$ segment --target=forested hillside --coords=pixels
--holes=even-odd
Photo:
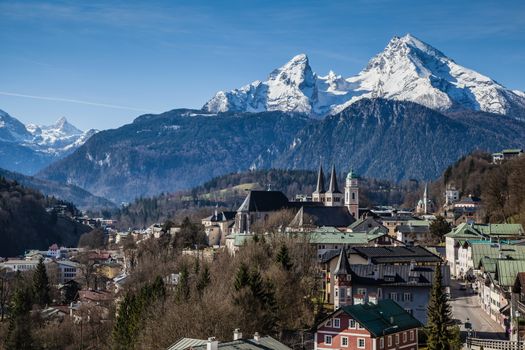
[[[110,208],[115,207],[115,204],[104,198],[95,196],[80,187],[64,183],[59,183],[54,181],[41,179],[36,177],[25,175],[0,168],[0,176],[1,176],[7,179],[16,181],[22,185],[36,190],[48,196],[52,196],[68,202],[74,203],[79,208],[83,210],[88,208],[92,209],[99,208]]]
[[[47,197],[35,190],[26,188],[16,182],[0,177],[0,256],[5,257],[19,255],[27,249],[44,249],[54,243],[70,246],[76,246],[79,236],[83,233],[90,229],[74,221],[67,215],[75,215],[79,212],[72,204],[58,200],[52,197]],[[49,209],[60,205],[65,207],[66,215],[59,214],[56,210]]]
[[[492,158],[490,154],[479,152],[475,152],[458,160],[455,164],[448,167],[440,178],[432,184],[430,190],[432,196],[440,207],[444,200],[443,194],[447,185],[455,186],[463,196],[472,195],[481,198],[485,205],[488,220],[492,222],[519,222],[525,225],[525,156],[506,161],[501,164],[491,164]]]

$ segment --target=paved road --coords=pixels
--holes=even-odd
[[[451,301],[453,317],[461,321],[461,329],[462,333],[466,331],[464,327],[464,323],[468,317],[476,337],[488,339],[506,339],[504,330],[498,323],[491,319],[489,315],[482,310],[480,305],[478,296],[473,293],[472,289],[469,288],[465,291],[459,289],[460,283],[452,279],[451,284]]]

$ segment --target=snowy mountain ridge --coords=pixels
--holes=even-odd
[[[362,98],[381,98],[415,102],[442,112],[461,110],[481,111],[505,115],[512,115],[519,119],[525,119],[525,92],[508,89],[490,78],[456,63],[440,51],[409,34],[404,36],[392,38],[384,50],[370,60],[365,68],[355,76],[344,78],[331,71],[325,76],[319,76],[312,71],[307,56],[302,54],[296,56],[283,66],[273,71],[265,82],[258,81],[228,92],[220,91],[203,106],[204,110],[215,113],[228,111],[237,112],[283,111],[306,113],[313,117],[322,117],[339,112]]]
[[[48,126],[40,126],[33,124],[25,125],[4,111],[0,109],[0,155],[5,154],[4,161],[0,163],[1,167],[10,170],[25,173],[31,173],[46,165],[52,161],[59,159],[67,155],[85,143],[97,130],[91,129],[83,132],[71,124],[63,117],[53,124]],[[19,157],[14,156],[17,154],[24,154],[25,162]],[[14,164],[6,159],[12,157],[16,157]],[[33,166],[29,166],[27,162],[32,162]]]

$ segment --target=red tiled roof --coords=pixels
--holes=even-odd
[[[113,293],[106,291],[83,290],[82,290],[80,291],[79,292],[79,297],[81,301],[89,301],[100,302],[111,301],[115,298],[114,297]]]

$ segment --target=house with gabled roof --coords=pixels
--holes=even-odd
[[[333,251],[337,252],[344,246],[365,246],[388,245],[394,245],[401,244],[384,232],[378,228],[374,228],[368,232],[350,232],[342,231],[335,227],[330,227],[324,226],[305,234],[311,244],[317,247],[317,258],[321,259],[326,252]]]
[[[446,251],[446,259],[450,266],[452,276],[457,277],[463,277],[466,272],[460,270],[459,259],[459,249],[463,246],[466,241],[470,241],[485,240],[494,243],[499,243],[503,241],[520,240],[525,239],[525,233],[522,224],[470,224],[462,223],[453,229],[452,231],[445,235]]]
[[[318,350],[333,349],[383,350],[399,349],[418,350],[418,339],[417,330],[424,325],[392,300],[380,300],[375,303],[371,302],[344,306],[334,311],[320,322],[317,326],[314,338],[314,349]]]
[[[525,260],[518,260],[511,257],[500,256],[495,258],[486,257],[480,258],[480,269],[481,273],[478,277],[476,284],[478,291],[481,308],[494,320],[498,322],[505,330],[508,334],[512,334],[516,331],[513,329],[515,325],[511,322],[512,314],[512,291],[515,286],[516,278],[521,273],[525,272]]]
[[[218,349],[227,350],[291,350],[288,346],[269,336],[261,336],[256,332],[252,338],[247,338],[243,337],[239,329],[235,329],[232,341],[222,342],[212,336],[206,340],[189,338],[182,338],[170,346],[167,350],[220,350]]]
[[[409,264],[395,265],[390,263],[378,264],[371,262],[364,264],[353,264],[349,262],[348,257],[350,249],[344,248],[340,250],[339,255],[331,260],[332,264],[323,264],[323,302],[334,305],[334,309],[347,305],[352,305],[375,300],[385,300],[390,299],[396,302],[421,322],[426,323],[427,310],[435,269],[440,267],[442,271],[442,284],[446,289],[450,284],[450,276],[448,266],[434,262],[434,265],[417,265],[415,257]],[[435,257],[438,262],[440,257]]]
[[[388,230],[378,219],[371,215],[367,215],[369,216],[363,217],[358,219],[349,226],[347,230],[351,232],[368,232],[373,229],[378,228],[383,232],[388,233]]]

